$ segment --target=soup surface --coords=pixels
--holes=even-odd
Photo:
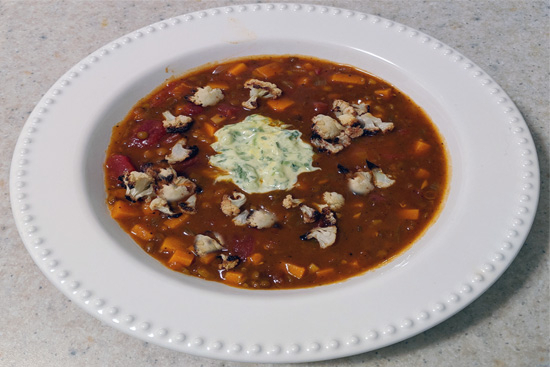
[[[107,202],[112,217],[148,253],[173,270],[233,286],[255,289],[278,289],[316,286],[343,280],[383,264],[410,246],[436,218],[446,194],[449,170],[444,142],[424,111],[392,85],[353,67],[302,56],[260,56],[205,66],[177,79],[169,80],[135,105],[126,118],[114,127],[105,162]]]

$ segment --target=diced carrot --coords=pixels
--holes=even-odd
[[[355,219],[359,218],[362,214],[363,213],[359,212],[353,215],[354,220]]]
[[[236,284],[240,284],[243,282],[245,278],[243,273],[235,271],[227,271],[225,275],[225,280],[230,283]]]
[[[331,76],[331,81],[334,82],[345,83],[359,85],[364,85],[365,83],[365,78],[359,75],[350,74],[342,73],[336,73]]]
[[[293,276],[298,279],[300,279],[304,276],[306,269],[303,267],[289,263],[284,263],[285,270],[286,270],[289,275]]]
[[[248,68],[245,63],[238,63],[230,68],[227,72],[227,74],[234,76],[236,76],[242,73]]]
[[[272,108],[275,111],[283,111],[295,103],[294,102],[293,100],[289,98],[280,98],[278,99],[271,99],[267,100],[267,102],[268,106]]]
[[[186,250],[176,250],[173,255],[169,258],[168,265],[173,269],[180,269],[187,266],[191,265],[195,257],[194,254]]]
[[[419,209],[400,209],[398,213],[401,218],[411,220],[417,220],[419,217]]]
[[[206,84],[209,86],[213,89],[219,89],[226,90],[230,88],[228,84],[226,83],[221,82],[217,81],[213,81]]]
[[[418,140],[414,143],[413,150],[415,154],[421,154],[425,153],[430,149],[431,145],[427,143],[422,140]]]
[[[133,206],[126,201],[118,200],[110,207],[111,215],[112,219],[120,219],[124,218],[140,216],[142,213],[141,208]]]
[[[148,241],[154,238],[154,236],[151,230],[151,229],[148,228],[141,224],[135,224],[131,229],[131,233],[135,236],[143,240],[144,240]]]
[[[314,68],[314,66],[310,63],[308,62],[304,64],[303,67],[304,69],[309,70],[313,70]]]
[[[180,239],[174,236],[169,236],[171,237],[166,237],[163,241],[161,246],[159,250],[161,252],[174,252],[178,250],[182,250],[185,246],[185,243]]]
[[[276,62],[273,62],[259,67],[254,70],[254,74],[256,74],[262,77],[267,78],[271,78],[282,70],[282,67],[280,63]]]
[[[386,89],[382,89],[376,90],[374,92],[375,94],[383,99],[389,99],[392,97],[393,97],[392,89],[390,88],[384,88]]]
[[[304,76],[299,78],[298,79],[296,82],[297,85],[301,86],[309,84],[310,80],[308,77]]]
[[[169,229],[174,229],[178,227],[187,221],[188,216],[186,215],[181,215],[180,217],[167,219],[164,221],[163,225]]]
[[[428,181],[426,180],[424,180],[421,185],[420,189],[423,189],[427,187],[428,185]]]
[[[333,275],[334,273],[334,269],[332,268],[326,268],[321,270],[320,270],[316,272],[317,277],[321,278],[325,277],[329,277]]]
[[[214,252],[207,254],[199,257],[200,262],[204,264],[210,264],[218,255],[218,253]]]
[[[263,263],[263,255],[259,253],[253,253],[249,258],[250,262],[255,265],[258,265]]]
[[[416,171],[415,176],[420,179],[425,179],[429,178],[430,174],[431,173],[427,170],[423,168],[420,168]]]
[[[216,131],[216,129],[213,125],[208,123],[204,123],[203,126],[204,129],[207,134],[207,135],[212,137]]]
[[[349,265],[354,267],[358,267],[359,265],[358,261],[356,259],[351,261],[350,260]]]

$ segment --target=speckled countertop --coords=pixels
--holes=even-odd
[[[305,364],[318,366],[550,366],[549,267],[549,182],[550,110],[550,38],[550,1],[493,1],[481,0],[471,1],[368,0],[364,1],[309,1],[318,4],[341,7],[378,15],[418,29],[446,43],[474,61],[502,86],[522,112],[533,135],[540,161],[542,182],[540,203],[533,228],[517,258],[506,272],[487,292],[465,309],[441,324],[406,341],[372,352],[333,361]],[[201,358],[172,351],[138,340],[105,325],[79,308],[48,282],[28,255],[15,227],[9,202],[9,165],[17,137],[34,106],[53,83],[74,64],[101,46],[138,28],[176,15],[217,6],[252,2],[230,1],[47,1],[0,1],[0,153],[4,158],[0,163],[0,236],[2,253],[0,263],[0,366],[239,366],[250,365]]]

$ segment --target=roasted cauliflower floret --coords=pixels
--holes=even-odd
[[[313,123],[312,128],[313,132],[320,136],[323,139],[329,140],[337,137],[341,133],[344,128],[340,123],[331,117],[323,114],[320,114],[313,117],[312,121]]]
[[[187,98],[191,102],[197,105],[204,107],[212,106],[223,100],[224,96],[222,90],[218,88],[213,89],[209,86],[204,86],[206,87],[198,88],[197,91],[193,95]]]
[[[319,137],[312,137],[311,140],[312,145],[318,148],[320,152],[327,152],[330,154],[335,154],[343,150],[346,146],[342,145],[344,144],[334,143],[330,142]]]
[[[173,215],[175,214],[171,209],[167,201],[164,199],[160,197],[156,197],[150,202],[149,206],[151,210],[158,211],[168,215]]]
[[[181,200],[188,197],[194,193],[196,186],[193,182],[183,176],[179,176],[174,179],[171,183],[163,185],[159,188],[157,194],[168,202],[172,202]]]
[[[162,168],[158,173],[157,178],[162,181],[170,182],[171,181],[176,177],[177,177],[177,173],[172,167],[168,167],[166,168]]]
[[[390,122],[384,122],[379,118],[367,112],[358,116],[358,120],[361,124],[363,129],[369,133],[373,134],[379,132],[385,133],[390,131],[394,129],[394,124]]]
[[[137,171],[133,171],[131,172],[126,172],[122,177],[122,181],[126,188],[126,196],[129,200],[134,201],[151,196],[154,192],[153,184],[155,179],[150,175],[146,173]]]
[[[301,199],[294,199],[292,195],[288,194],[284,199],[282,204],[285,209],[295,208],[299,206],[305,200]]]
[[[320,227],[324,227],[335,226],[337,222],[337,220],[334,212],[329,209],[331,208],[327,207],[324,207],[321,212],[321,217],[319,225]]]
[[[319,218],[320,214],[317,210],[306,205],[303,204],[299,206],[302,214],[302,218],[304,223],[312,223],[316,222]]]
[[[365,195],[372,191],[375,188],[372,182],[372,173],[367,171],[358,171],[351,176],[348,180],[348,185],[351,191],[356,194]]]
[[[250,96],[248,100],[242,103],[242,106],[248,109],[253,109],[257,108],[258,104],[258,98],[271,99],[275,99],[281,96],[282,92],[275,84],[269,82],[263,81],[256,79],[250,79],[245,82],[244,87],[250,90]]]
[[[340,194],[336,192],[325,192],[323,195],[323,199],[330,209],[334,211],[338,211],[344,206],[345,202],[345,201],[344,197]]]
[[[232,219],[233,223],[237,226],[243,226],[247,225],[250,212],[247,210],[245,210],[243,211]]]
[[[168,133],[181,133],[186,132],[190,128],[193,121],[191,117],[183,115],[174,116],[170,111],[166,111],[162,113],[165,119],[162,124]]]
[[[223,213],[227,216],[237,216],[240,212],[240,208],[245,204],[246,200],[246,196],[242,193],[235,191],[230,195],[224,195],[222,199],[221,205],[221,209]]]
[[[184,138],[178,141],[172,148],[170,154],[165,156],[165,158],[169,164],[173,164],[181,162],[193,157],[197,154],[198,150],[197,146],[185,147],[184,146],[188,141]]]
[[[195,194],[190,195],[185,201],[178,204],[178,205],[182,211],[188,214],[194,214],[196,213],[196,209],[197,195]]]
[[[317,227],[313,229],[301,237],[301,238],[305,240],[312,239],[316,239],[322,249],[324,249],[334,244],[336,240],[337,232],[337,226],[329,226],[327,227]]]
[[[376,187],[381,188],[386,188],[391,186],[396,182],[388,176],[378,167],[376,167],[371,170],[373,177],[373,182]]]
[[[338,99],[333,101],[332,111],[343,126],[350,126],[357,121],[357,113],[352,105],[345,101]]]
[[[247,222],[249,226],[260,229],[272,227],[275,223],[277,218],[274,214],[264,209],[259,209],[261,210],[256,210],[252,212],[252,214],[248,217]]]
[[[195,237],[194,244],[194,248],[197,255],[201,257],[213,252],[218,251],[224,249],[218,238],[214,238],[207,235],[200,234]]]
[[[220,257],[222,261],[219,265],[219,269],[230,270],[234,268],[239,265],[240,261],[240,259],[238,256],[222,254],[218,257]]]

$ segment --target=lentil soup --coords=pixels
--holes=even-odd
[[[105,161],[107,201],[111,216],[146,252],[175,271],[237,287],[256,289],[282,289],[308,287],[341,281],[384,264],[413,244],[435,220],[445,200],[450,172],[445,145],[435,126],[423,110],[395,87],[376,77],[353,67],[304,56],[258,56],[212,64],[166,82],[134,106],[125,119],[114,126]]]

